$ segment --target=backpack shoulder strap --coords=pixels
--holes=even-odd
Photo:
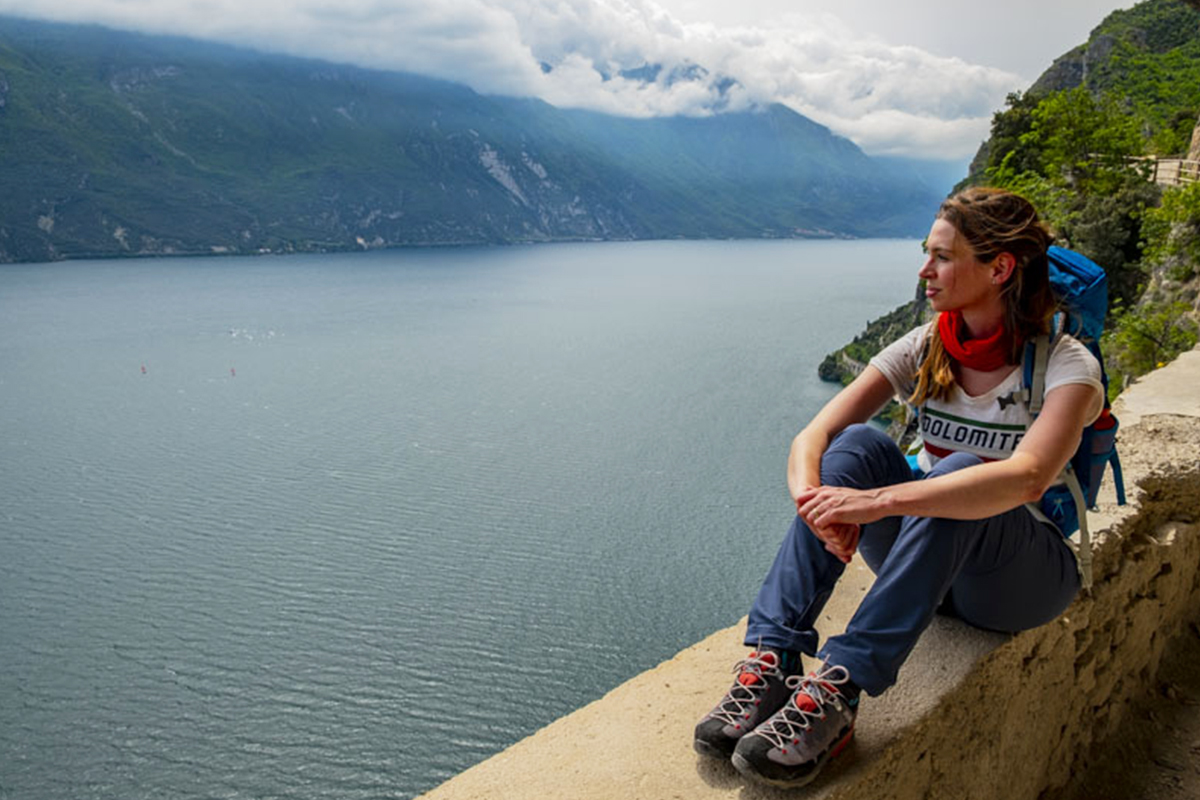
[[[1044,402],[1046,374],[1050,352],[1050,340],[1048,335],[1043,334],[1036,337],[1031,344],[1032,350],[1032,359],[1027,349],[1025,364],[1027,375],[1026,385],[1029,390],[1028,406],[1032,416],[1036,418],[1040,411]]]
[[[1023,360],[1024,379],[1023,384],[1027,394],[1022,398],[1026,403],[1032,415],[1035,419],[1040,412],[1044,401],[1046,374],[1051,351],[1066,328],[1066,321],[1060,311],[1052,319],[1049,334],[1040,334],[1027,343]]]
[[[1036,419],[1044,402],[1046,373],[1053,342],[1057,340],[1057,330],[1053,340],[1049,334],[1041,334],[1027,344],[1023,365],[1026,400],[1031,415]],[[1080,539],[1078,546],[1073,546],[1081,579],[1081,589],[1090,590],[1092,583],[1092,551],[1086,511],[1087,507],[1081,485],[1069,461],[1061,475],[1069,490],[1077,512]]]
[[[1001,408],[1016,402],[1024,403],[1034,418],[1038,415],[1044,402],[1045,380],[1051,346],[1050,336],[1041,335],[1026,343],[1022,361],[1023,376],[1021,389],[1013,392],[1005,398],[1001,399]]]
[[[1079,541],[1078,546],[1074,548],[1077,559],[1077,566],[1081,580],[1081,589],[1090,590],[1093,582],[1092,567],[1093,558],[1091,540],[1087,517],[1087,506],[1080,482],[1069,462],[1063,472],[1063,477],[1070,492],[1075,505],[1079,529]]]

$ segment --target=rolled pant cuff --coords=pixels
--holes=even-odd
[[[852,681],[868,695],[874,697],[878,696],[894,685],[895,681],[880,677],[879,672],[873,665],[862,663],[851,655],[839,655],[835,648],[832,652],[824,647],[814,656],[824,664],[840,666],[847,670]]]
[[[766,647],[777,650],[785,650],[801,653],[810,657],[815,657],[816,651],[816,634],[791,633],[787,632],[781,633],[777,627],[758,626],[748,626],[744,641],[745,645],[752,647]]]

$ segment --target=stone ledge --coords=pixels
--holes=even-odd
[[[893,688],[879,698],[864,698],[854,746],[802,796],[829,798],[975,798],[993,800],[1031,798],[1063,786],[1085,767],[1090,745],[1115,731],[1131,701],[1154,679],[1165,644],[1200,607],[1200,393],[1200,349],[1133,385],[1116,404],[1123,426],[1120,447],[1131,505],[1117,508],[1109,490],[1093,517],[1096,588],[1051,624],[1014,636],[987,633],[941,617],[921,637]],[[729,668],[744,652],[741,623],[711,636],[428,793],[429,800],[469,798],[771,798],[797,795],[748,783],[727,764],[695,756],[690,747],[692,727],[729,686]],[[870,582],[870,572],[857,560],[840,584],[822,620],[823,635],[842,627]]]

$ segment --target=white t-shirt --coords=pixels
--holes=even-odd
[[[1019,365],[1011,368],[1011,373],[994,388],[979,396],[970,396],[956,384],[947,400],[928,399],[922,408],[920,418],[921,435],[925,444],[918,456],[918,465],[927,473],[940,459],[951,452],[968,452],[989,460],[1008,459],[1033,421],[1025,402],[1012,400],[1012,393],[1023,389],[1023,369]],[[1099,415],[1103,407],[1103,390],[1100,365],[1093,355],[1076,339],[1064,334],[1054,341],[1048,361],[1045,388],[1047,394],[1058,387],[1070,384],[1086,384],[1097,390],[1085,420],[1090,425]],[[914,329],[884,349],[870,361],[890,382],[899,400],[905,402],[915,388],[917,371],[925,339],[934,322]]]

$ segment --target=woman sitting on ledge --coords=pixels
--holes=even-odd
[[[1052,238],[1028,201],[1004,191],[973,188],[944,201],[928,236],[926,261],[918,273],[937,318],[886,347],[855,380],[824,407],[792,443],[786,478],[797,515],[750,611],[745,643],[755,649],[736,666],[737,680],[723,699],[696,727],[694,745],[699,753],[729,760],[746,776],[783,786],[804,786],[851,740],[861,690],[876,696],[894,684],[900,667],[939,609],[981,628],[1012,633],[1051,621],[1069,605],[1081,586],[1074,555],[1060,531],[1028,509],[1054,483],[1103,405],[1100,365],[1082,344],[1064,334],[1054,342],[1047,367],[1044,406],[1035,421],[1013,394],[1023,388],[1022,359],[1027,341],[1049,332],[1056,304],[1049,284],[1047,250]],[[877,577],[844,631],[819,647],[814,623],[856,549]],[[920,480],[893,441],[865,423],[894,395],[909,400],[930,421],[918,459]],[[823,662],[812,674],[801,675],[801,653]]]

